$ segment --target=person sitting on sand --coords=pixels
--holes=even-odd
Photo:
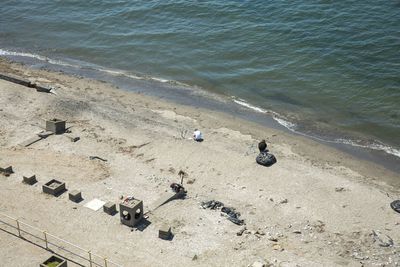
[[[259,141],[258,147],[260,152],[264,152],[264,151],[268,152],[266,141],[263,139],[260,143]]]
[[[201,132],[197,129],[195,129],[193,135],[193,139],[198,142],[202,142],[203,141],[203,137]]]
[[[277,161],[274,155],[268,152],[270,151],[267,149],[267,145],[264,139],[258,145],[259,150],[260,152],[258,156],[256,158],[256,162],[261,165],[269,167],[276,163]]]

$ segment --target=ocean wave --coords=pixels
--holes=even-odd
[[[162,83],[169,83],[177,85],[187,86],[188,85],[179,82],[157,77],[152,76],[135,74],[120,70],[110,69],[105,68],[92,64],[80,61],[81,65],[76,64],[72,64],[61,60],[55,60],[41,55],[24,52],[20,52],[5,50],[0,48],[0,56],[17,57],[24,57],[31,58],[46,62],[55,65],[66,67],[71,67],[77,69],[90,69],[106,73],[115,76],[122,76],[138,80],[147,80],[154,81]]]
[[[325,139],[320,137],[302,132],[297,130],[297,125],[284,118],[284,117],[276,112],[268,110],[265,110],[259,107],[250,104],[244,100],[239,98],[239,99],[232,96],[232,101],[237,104],[257,112],[267,114],[271,114],[273,119],[290,131],[303,136],[317,140],[323,142],[342,144],[369,149],[386,152],[386,153],[400,158],[400,150],[397,149],[390,146],[377,141],[372,142],[367,144],[363,143],[363,141],[359,140],[357,141],[355,140],[339,138],[332,140]]]

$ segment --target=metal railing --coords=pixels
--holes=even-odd
[[[51,252],[56,253],[67,259],[71,258],[75,261],[83,265],[91,267],[122,267],[122,266],[106,258],[91,252],[91,250],[87,250],[60,238],[45,231],[37,228],[10,216],[0,213],[0,227],[7,232],[19,237],[24,240],[29,241]]]

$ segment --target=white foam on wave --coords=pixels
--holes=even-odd
[[[296,129],[297,125],[283,118],[283,116],[273,111],[265,110],[259,107],[250,104],[242,99],[238,99],[232,96],[233,102],[250,109],[254,111],[266,114],[271,114],[273,119],[286,128],[294,133],[298,134],[314,139],[324,142],[350,145],[355,147],[359,147],[381,151],[382,151],[400,158],[400,150],[396,149],[392,147],[375,141],[375,142],[368,144],[361,144],[361,141],[357,141],[348,139],[343,139],[339,138],[334,140],[328,140],[315,136],[301,132]]]
[[[375,150],[382,151],[400,158],[400,150],[394,148],[384,144],[376,142],[370,143],[372,144],[365,145],[355,141],[346,139],[337,139],[332,142],[346,144],[358,147],[373,149]]]
[[[166,83],[173,83],[173,81],[166,79],[157,77],[136,75],[125,71],[104,68],[88,63],[88,66],[85,66],[68,63],[64,61],[59,60],[55,60],[41,55],[23,52],[18,52],[6,50],[0,48],[0,56],[4,56],[25,57],[32,58],[49,63],[54,65],[58,65],[62,66],[71,67],[78,69],[86,68],[90,68],[98,71],[107,73],[114,76],[123,76],[134,79],[139,80],[152,80],[157,82]]]
[[[234,102],[240,105],[248,108],[254,111],[261,113],[267,114],[271,114],[273,119],[286,128],[290,130],[295,132],[296,124],[293,123],[285,119],[279,114],[273,111],[267,110],[265,110],[261,108],[250,104],[244,100],[239,98],[239,99],[232,97],[233,101]]]
[[[7,51],[9,50],[0,49],[0,56],[8,56],[23,57],[34,58],[38,60],[47,62],[51,64],[65,66],[70,67],[79,68],[79,66],[62,61],[58,60],[54,60],[47,57],[35,54],[23,52]]]

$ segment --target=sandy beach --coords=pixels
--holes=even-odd
[[[0,73],[14,75],[44,86],[52,86],[55,93],[42,93],[30,88],[0,79],[0,167],[13,166],[14,173],[9,176],[0,176],[0,212],[55,235],[81,247],[86,248],[123,266],[252,266],[338,266],[400,266],[400,214],[391,209],[389,203],[400,198],[399,189],[392,186],[390,181],[399,181],[400,175],[373,163],[360,160],[333,148],[319,144],[309,139],[239,119],[233,115],[214,112],[200,108],[180,105],[143,94],[124,91],[104,82],[32,68],[0,59]],[[178,174],[181,170],[186,173],[183,184],[187,192],[186,198],[170,201],[148,215],[149,224],[145,229],[135,230],[121,224],[118,214],[111,216],[101,210],[95,211],[83,206],[93,199],[121,203],[120,197],[132,196],[143,201],[145,212],[164,193],[170,190],[170,183],[181,181]],[[50,256],[50,252],[5,231],[0,231],[0,266],[36,266]],[[53,118],[66,120],[71,133],[50,136],[27,147],[19,145],[42,131],[46,120]],[[216,200],[236,209],[246,224],[241,226],[231,222],[218,210],[202,209],[201,202]],[[266,138],[270,150],[279,161],[269,169],[254,162],[258,152],[257,143]],[[42,185],[54,178],[65,182],[68,191],[58,197],[49,196],[42,192]],[[158,239],[158,229],[165,224],[171,226],[173,239],[169,241]],[[82,191],[83,201],[76,204],[68,199],[68,192],[75,189]],[[89,266],[86,261],[59,253],[71,261],[68,266]],[[22,183],[22,176],[35,173],[38,183],[31,186]],[[189,139],[196,127],[203,132],[205,140],[200,143]],[[81,138],[73,143],[68,136]],[[106,160],[90,159],[92,155]]]

